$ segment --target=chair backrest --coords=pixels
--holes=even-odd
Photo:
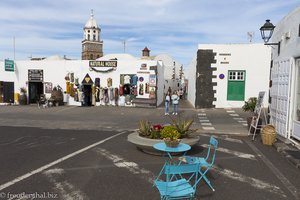
[[[218,141],[212,136],[211,135],[210,139],[208,152],[206,158],[207,164],[208,162],[211,166],[214,163],[216,151],[218,146]]]
[[[165,167],[164,173],[167,175],[170,174],[179,174],[194,173],[198,172],[199,168],[199,164],[198,163],[196,164],[187,164],[175,165],[171,165],[167,164]]]

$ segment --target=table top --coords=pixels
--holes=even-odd
[[[163,142],[159,142],[161,143],[157,143],[153,145],[154,148],[161,151],[173,153],[183,152],[187,151],[191,149],[191,146],[187,144],[181,143],[176,147],[171,147],[165,146],[167,145]]]

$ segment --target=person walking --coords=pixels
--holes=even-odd
[[[169,115],[169,107],[171,99],[171,95],[169,91],[168,91],[165,97],[165,115]]]
[[[176,91],[174,91],[171,97],[171,98],[173,105],[173,113],[171,114],[176,115],[178,114],[178,107],[179,101],[179,97]]]

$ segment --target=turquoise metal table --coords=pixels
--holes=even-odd
[[[159,174],[156,179],[157,181],[162,174],[164,169],[167,164],[173,164],[178,165],[182,162],[181,161],[178,163],[174,162],[172,155],[172,153],[183,153],[183,157],[185,155],[187,151],[191,149],[191,146],[187,144],[181,143],[179,143],[177,147],[168,147],[164,142],[160,142],[153,145],[153,147],[157,150],[161,151],[168,156],[168,159],[166,159],[164,165],[161,170]]]

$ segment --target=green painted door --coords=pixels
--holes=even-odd
[[[232,101],[244,101],[245,91],[245,82],[246,72],[244,71],[230,71],[228,72],[228,76],[227,95],[227,100]]]

